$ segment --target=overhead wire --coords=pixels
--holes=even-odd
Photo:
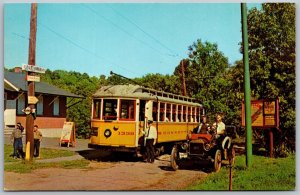
[[[120,68],[133,74],[138,75],[138,74],[121,66],[120,66],[108,59],[98,55],[97,53],[91,51],[80,45],[74,41],[69,38],[68,38],[52,29],[48,26],[40,22],[38,22],[38,24],[54,34],[68,42],[73,45],[89,54],[97,58],[108,61],[115,66],[119,67]],[[114,67],[112,65],[108,65],[104,64],[106,66]]]
[[[90,7],[84,4],[80,4],[84,7],[92,12],[105,20],[110,23],[117,28],[122,31],[129,36],[143,44],[147,46],[153,50],[163,55],[167,55],[170,56],[168,53],[164,53],[150,45],[146,42],[140,39],[133,35],[129,32],[112,21],[106,17],[102,15],[98,12]]]
[[[179,55],[171,49],[156,38],[149,33],[147,32],[143,29],[137,24],[127,17],[119,12],[111,6],[109,5],[105,5],[107,6],[111,9],[118,15],[133,25],[146,35],[152,39],[157,43],[169,51],[172,54],[167,54],[170,56],[174,57],[178,57]]]

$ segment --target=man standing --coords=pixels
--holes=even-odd
[[[154,146],[156,144],[157,136],[157,131],[153,124],[153,122],[152,120],[148,120],[148,131],[146,133],[146,150],[147,158],[147,162],[154,163],[154,159],[155,155]]]
[[[33,128],[34,136],[34,157],[40,158],[39,157],[39,152],[40,144],[42,140],[42,133],[38,130],[38,126],[36,125],[34,125],[34,130]]]
[[[11,135],[11,140],[13,143],[14,151],[12,156],[15,158],[19,158],[19,154],[24,160],[25,155],[23,151],[22,134],[22,133],[24,129],[24,127],[20,124],[22,123],[17,123],[17,126],[13,131]]]

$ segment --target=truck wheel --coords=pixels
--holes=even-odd
[[[170,159],[171,163],[171,166],[174,171],[176,171],[179,167],[177,163],[178,159],[178,154],[179,156],[177,146],[174,146],[172,150]]]
[[[214,163],[214,171],[216,172],[220,171],[221,167],[222,159],[221,151],[219,150],[217,150],[215,154]]]

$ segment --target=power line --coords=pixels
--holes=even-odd
[[[96,11],[88,6],[84,4],[81,4],[81,5],[95,14],[99,16],[116,27],[117,28],[125,33],[129,36],[144,44],[145,45],[146,45],[150,48],[159,53],[163,55],[168,55],[170,54],[163,53],[159,50],[150,45],[146,42],[140,39],[133,35],[129,32],[122,28],[118,25],[109,19],[104,16],[100,14]]]
[[[116,66],[124,70],[134,74],[137,75],[138,75],[138,74],[127,69],[121,66],[120,66],[106,58],[102,57],[91,51],[83,47],[74,41],[70,39],[55,31],[49,27],[44,24],[40,22],[37,23],[49,31],[61,38],[73,45],[89,54],[97,58],[109,61],[111,63],[115,66]],[[107,66],[114,67],[111,65],[105,65]]]
[[[26,37],[23,35],[17,34],[19,33],[12,32],[13,35],[20,37],[27,40],[30,40],[30,38]]]
[[[110,8],[118,15],[127,21],[132,24],[141,31],[156,42],[157,43],[166,49],[173,54],[167,54],[173,57],[178,57],[179,55],[160,41],[150,34],[144,30],[138,25],[127,17],[122,14],[113,8],[112,6],[108,5],[106,5]]]

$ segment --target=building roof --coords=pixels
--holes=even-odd
[[[27,93],[27,87],[26,74],[22,73],[17,73],[4,71],[4,89],[10,91],[18,91],[22,92],[26,91]],[[65,90],[61,89],[57,87],[41,81],[42,82],[35,82],[35,93],[46,94],[64,96],[68,97],[83,98],[83,96],[74,94]]]
[[[143,86],[134,85],[128,84],[130,85],[114,85],[104,86],[97,90],[95,94],[93,94],[93,98],[108,98],[112,97],[113,98],[118,97],[139,99],[152,100],[157,100],[173,103],[181,104],[185,104],[195,106],[202,106],[202,105],[196,102],[194,98],[173,94],[148,88],[142,87]]]

